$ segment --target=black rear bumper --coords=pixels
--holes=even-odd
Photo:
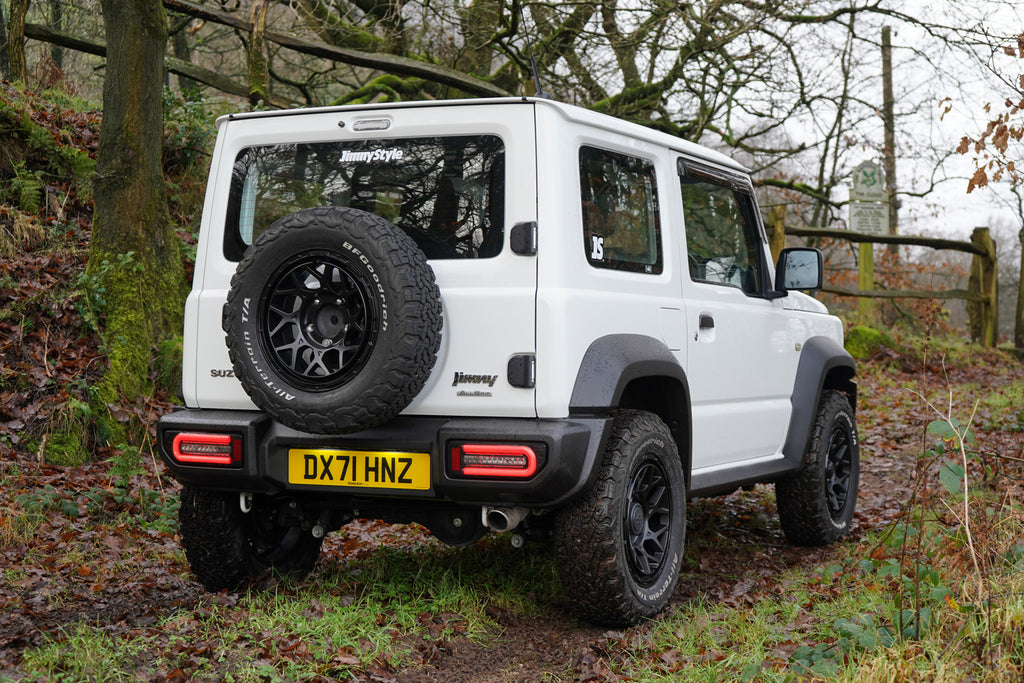
[[[404,504],[433,501],[459,504],[521,506],[543,508],[559,506],[589,486],[598,469],[611,418],[600,417],[558,420],[498,418],[446,418],[401,416],[380,427],[357,433],[333,436],[318,435],[293,430],[256,411],[182,409],[161,417],[157,427],[160,455],[180,482],[198,488],[226,491],[277,494],[287,492],[289,496],[336,497],[340,506],[355,499],[393,499]],[[431,454],[431,487],[425,491],[402,491],[384,488],[328,487],[289,483],[287,461],[290,448],[338,449],[356,451],[413,451]],[[445,459],[452,442],[536,443],[544,454],[543,463],[536,474],[525,480],[461,478],[452,474]],[[173,459],[171,445],[175,435],[184,432],[232,433],[243,437],[242,465],[235,467],[183,464]]]

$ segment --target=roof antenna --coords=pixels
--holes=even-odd
[[[523,28],[523,35],[526,42],[527,52],[529,57],[533,81],[535,88],[535,97],[545,99],[554,99],[550,94],[544,91],[541,85],[537,68],[532,49],[532,42],[526,24],[523,9],[523,3],[519,1],[518,5],[521,24]]]

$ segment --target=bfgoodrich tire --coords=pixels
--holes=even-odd
[[[777,481],[775,487],[777,504],[782,528],[789,541],[799,546],[818,546],[832,543],[849,531],[854,517],[859,479],[859,446],[853,411],[845,394],[832,390],[824,392],[815,420],[811,439],[802,468],[793,478]]]
[[[211,492],[184,486],[180,495],[179,521],[182,544],[193,573],[207,591],[235,590],[248,580],[270,571],[287,578],[300,579],[311,571],[319,555],[322,541],[297,525],[293,526],[280,523],[276,506],[266,499],[255,497],[252,509],[246,513],[241,511],[238,493]]]
[[[440,296],[431,268],[413,240],[391,223],[373,214],[345,207],[321,207],[299,211],[276,222],[257,238],[236,269],[224,308],[223,325],[235,374],[254,403],[281,423],[299,430],[325,434],[351,432],[382,424],[403,410],[421,390],[434,364],[441,337],[442,318]]]
[[[592,623],[615,627],[628,626],[655,615],[668,603],[678,580],[684,545],[686,517],[685,481],[675,443],[665,424],[656,416],[647,412],[623,410],[616,414],[598,480],[586,494],[557,515],[555,529],[560,576],[571,610]]]

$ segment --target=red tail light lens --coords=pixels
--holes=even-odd
[[[221,466],[237,466],[241,464],[242,442],[240,436],[225,434],[193,433],[180,433],[174,437],[172,445],[172,455],[175,460],[184,464],[197,464]]]
[[[532,447],[521,445],[489,444],[463,444],[452,447],[452,468],[454,472],[471,477],[529,478],[536,473],[538,466],[538,458]]]

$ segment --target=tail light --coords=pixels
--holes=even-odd
[[[240,436],[228,434],[196,433],[179,433],[173,438],[171,453],[173,458],[177,461],[184,464],[195,464],[221,466],[237,466],[241,464],[242,440]]]
[[[453,472],[468,477],[528,478],[534,475],[538,468],[538,456],[531,446],[508,444],[461,444],[451,447],[451,467]]]

